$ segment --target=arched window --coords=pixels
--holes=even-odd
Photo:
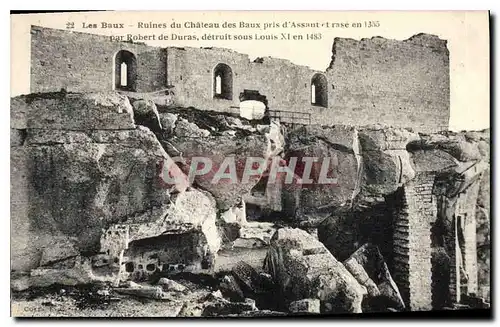
[[[136,91],[137,67],[137,62],[136,58],[134,54],[126,50],[121,50],[116,54],[115,59],[115,89],[117,90]]]
[[[214,98],[219,98],[223,99],[232,100],[233,85],[232,72],[231,68],[228,65],[220,63],[215,67],[214,71],[213,82],[213,86]]]
[[[311,81],[311,104],[324,107],[328,107],[328,99],[327,80],[325,76],[321,74],[315,74]]]

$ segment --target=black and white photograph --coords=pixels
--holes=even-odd
[[[334,317],[404,317],[413,313],[491,316],[490,167],[489,13],[485,11],[399,12],[255,12],[142,12],[99,11],[93,12],[11,13],[10,185],[10,296],[12,317],[247,318]]]

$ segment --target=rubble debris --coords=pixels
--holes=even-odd
[[[216,213],[215,202],[210,194],[193,189],[171,196],[171,205],[164,211],[165,217],[161,220],[141,224],[131,223],[112,226],[112,229],[121,230],[119,234],[110,230],[104,231],[101,246],[101,252],[106,254],[121,253],[115,256],[114,265],[119,266],[113,272],[118,280],[125,280],[130,278],[140,281],[148,280],[157,273],[173,274],[196,271],[209,270],[213,267],[216,254],[220,247],[220,240],[215,223],[216,219]],[[106,241],[110,234],[113,241]]]
[[[165,208],[169,206],[171,193],[186,191],[187,185],[176,178],[176,184],[165,187],[157,176],[160,162],[172,163],[171,167],[181,178],[183,174],[163,149],[154,134],[147,128],[134,124],[130,102],[124,97],[114,93],[110,95],[96,94],[72,94],[70,100],[39,99],[32,102],[26,112],[27,137],[24,145],[13,148],[12,153],[13,166],[12,179],[21,183],[11,185],[20,192],[17,196],[21,197],[13,212],[13,224],[19,228],[13,229],[13,238],[23,237],[22,241],[13,241],[13,270],[28,270],[40,266],[40,249],[47,249],[42,264],[52,260],[49,252],[61,254],[71,248],[64,242],[59,245],[53,240],[69,238],[79,253],[96,253],[99,249],[99,242],[102,230],[119,221],[152,221],[162,218]],[[13,100],[13,110],[21,110],[14,105],[19,101]],[[86,107],[86,115],[81,114],[81,107]],[[47,191],[47,185],[51,186],[56,191]]]

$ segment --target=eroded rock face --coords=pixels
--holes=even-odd
[[[490,168],[483,173],[480,185],[477,204],[476,207],[476,215],[477,225],[476,229],[477,233],[477,244],[478,266],[478,278],[479,288],[478,292],[480,297],[484,298],[488,303],[490,300],[490,266],[491,248],[490,235],[491,231],[490,218]]]
[[[16,98],[12,100],[12,110],[19,119],[14,126],[25,127],[26,137],[22,146],[11,147],[12,219],[12,270],[28,270],[62,257],[72,255],[71,248],[80,253],[91,253],[99,250],[99,242],[102,230],[122,221],[141,223],[151,222],[162,218],[170,203],[172,193],[185,191],[187,184],[180,182],[174,185],[165,185],[158,176],[158,163],[171,161],[152,132],[143,126],[136,127],[132,118],[132,109],[126,97],[113,94],[71,94],[64,97]],[[183,176],[179,169],[178,176]]]
[[[35,128],[57,130],[85,130],[98,129],[102,130],[135,129],[135,124],[133,118],[133,110],[127,97],[114,92],[92,93],[86,93],[82,94],[76,93],[53,93],[35,94],[13,98],[11,101],[11,110],[13,123],[12,128],[20,129],[25,128]]]
[[[265,261],[265,269],[274,279],[280,289],[283,301],[289,302],[305,299],[320,299],[322,308],[322,313],[361,312],[361,303],[366,290],[338,260],[326,249],[324,245],[304,230],[288,228],[280,228],[276,232],[271,240],[271,246]]]
[[[210,194],[194,189],[190,189],[186,191],[172,196],[170,204],[165,207],[160,218],[154,221],[140,223],[133,221],[128,221],[111,227],[103,232],[101,240],[100,256],[105,256],[107,265],[100,265],[102,274],[114,274],[116,280],[134,279],[139,281],[146,280],[159,273],[174,274],[181,272],[197,272],[205,270],[209,270],[213,267],[215,258],[221,243],[216,224],[216,209],[215,202]]]
[[[19,166],[13,168],[20,178],[15,182],[25,182],[22,189],[28,194],[25,204],[26,216],[19,215],[19,219],[27,219],[27,226],[33,233],[34,239],[42,242],[34,247],[42,249],[51,243],[53,235],[60,234],[77,238],[76,246],[82,251],[95,251],[102,229],[123,220],[152,221],[161,218],[162,211],[157,209],[168,205],[170,198],[170,189],[165,187],[157,175],[158,163],[169,158],[148,129],[140,128],[135,130],[112,132],[97,131],[86,135],[90,142],[64,142],[73,132],[56,134],[48,140],[49,133],[43,136],[28,132],[27,142],[21,149],[13,148],[14,156],[22,156],[19,162],[14,158],[13,162],[25,163],[24,170]],[[46,245],[39,236],[48,234]],[[185,189],[186,185],[178,184],[177,190]]]
[[[391,208],[402,204],[396,194],[420,173],[438,175],[431,191],[439,201],[451,204],[446,210],[438,210],[437,221],[443,220],[447,226],[437,237],[441,240],[433,251],[434,268],[448,263],[437,249],[447,255],[453,246],[442,240],[442,236],[452,233],[451,219],[456,213],[456,197],[479,182],[479,196],[461,204],[461,208],[474,210],[477,218],[477,240],[479,296],[489,299],[490,232],[489,221],[489,132],[418,134],[402,129],[335,127],[261,125],[224,114],[203,112],[192,108],[156,107],[152,101],[135,99],[131,105],[126,97],[115,93],[73,94],[58,93],[12,98],[11,113],[12,266],[15,277],[11,287],[15,290],[60,283],[70,285],[94,282],[146,281],[183,272],[211,273],[222,241],[234,251],[226,255],[236,257],[251,250],[263,255],[257,261],[249,256],[236,259],[248,261],[220,284],[221,291],[238,304],[215,296],[208,305],[200,305],[198,315],[255,314],[255,303],[244,298],[253,297],[259,308],[298,312],[361,312],[363,303],[369,311],[382,305],[400,310],[403,305],[384,260],[393,261],[392,248],[380,234],[391,235]],[[249,157],[260,158],[267,168],[274,157],[288,164],[293,157],[299,159],[293,171],[292,184],[286,184],[282,173],[277,187],[268,184],[260,171],[242,183],[242,170]],[[250,198],[257,187],[265,194],[250,205],[271,210],[279,222],[246,221],[247,212],[243,198]],[[309,175],[315,182],[302,184],[305,157],[331,158],[326,177],[337,181],[323,186],[317,183],[322,165],[313,166]],[[197,157],[209,158],[212,165],[205,173],[192,176],[190,163]],[[304,230],[284,228],[291,220],[295,226],[317,232],[319,240]],[[226,174],[234,161],[237,181],[229,181]],[[186,292],[181,286],[170,283],[163,287],[178,293]],[[138,291],[155,298],[158,287]],[[365,242],[377,244],[384,257],[372,247],[365,246],[356,251]],[[167,172],[177,178],[169,182],[163,178]],[[266,250],[265,273],[259,271]],[[441,283],[434,291],[448,289],[448,283]],[[447,295],[438,301],[445,304]]]
[[[337,259],[342,261],[345,260],[359,248],[359,242],[361,237],[358,228],[359,221],[356,221],[352,216],[347,214],[342,215],[338,215],[330,216],[321,222],[318,227],[318,238],[333,255]]]
[[[304,299],[292,302],[291,302],[289,307],[289,311],[293,313],[320,313],[320,301],[317,299]]]
[[[481,160],[482,158],[489,157],[489,130],[484,131],[460,133],[448,132],[444,132],[433,134],[422,134],[420,140],[416,140],[409,143],[407,147],[409,151],[413,152],[415,150],[427,150],[434,149],[441,150],[448,153],[458,160],[464,162],[474,160]]]
[[[363,160],[362,195],[372,197],[383,196],[394,192],[402,185],[415,177],[415,172],[411,164],[409,155],[406,149],[407,144],[411,141],[419,140],[419,135],[408,131],[404,129],[368,129],[360,129],[359,136]]]

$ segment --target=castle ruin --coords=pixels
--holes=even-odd
[[[63,88],[69,92],[88,92],[110,90],[140,92],[165,92],[169,103],[178,107],[186,107],[223,112],[238,112],[242,101],[254,100],[263,102],[271,117],[290,123],[332,125],[341,124],[359,126],[378,125],[408,128],[423,132],[434,132],[448,129],[450,113],[450,90],[449,53],[445,41],[433,35],[419,34],[402,41],[390,40],[380,37],[359,40],[336,38],[333,43],[330,66],[324,71],[315,71],[307,67],[296,65],[287,60],[268,57],[250,61],[247,55],[223,48],[153,47],[142,44],[111,41],[109,37],[33,26],[31,30],[31,92],[59,91]],[[314,53],[314,57],[326,55]]]

